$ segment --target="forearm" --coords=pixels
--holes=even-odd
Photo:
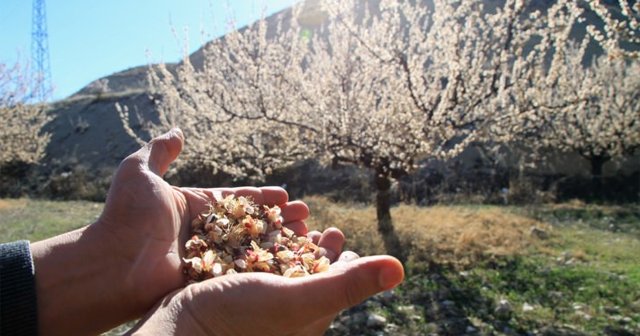
[[[100,235],[95,227],[90,226],[39,242],[31,244],[35,269],[40,333],[44,335],[82,335],[99,333],[133,317],[123,300],[121,288],[125,286],[121,272],[120,262],[107,252],[115,247],[107,248],[109,241]]]

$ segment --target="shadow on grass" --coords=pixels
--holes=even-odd
[[[548,206],[533,210],[532,216],[539,220],[562,226],[580,224],[592,229],[627,234],[640,238],[640,227],[637,222],[640,222],[640,205],[626,205],[622,206],[610,205],[592,205],[580,204],[576,205],[566,204],[560,204],[562,205]]]
[[[405,285],[408,289],[406,296],[412,305],[422,307],[424,322],[430,325],[429,331],[438,335],[457,335],[472,334],[479,331],[469,318],[468,311],[482,312],[492,309],[492,303],[490,299],[484,297],[478,288],[468,287],[461,287],[451,280],[451,270],[432,262],[422,274],[410,276]]]
[[[401,296],[403,301],[422,308],[424,323],[430,325],[421,332],[437,335],[490,335],[494,334],[519,335],[584,335],[591,334],[614,335],[632,335],[640,330],[623,320],[617,321],[615,316],[636,316],[640,307],[636,307],[640,298],[637,294],[640,287],[622,276],[593,269],[586,265],[552,266],[535,259],[514,257],[485,263],[468,272],[461,272],[434,263],[421,271],[414,271],[403,285]],[[526,302],[532,311],[525,312],[523,307]],[[398,323],[406,323],[402,316],[397,316]],[[499,303],[501,299],[507,299],[504,304]]]

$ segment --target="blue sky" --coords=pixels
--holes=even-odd
[[[269,14],[289,6],[298,1],[292,0],[112,0],[107,1],[69,0],[45,0],[48,28],[51,69],[55,100],[69,96],[97,78],[132,67],[160,61],[171,62],[180,60],[187,40],[190,52],[194,51],[205,41],[221,35],[228,31],[231,22],[238,27],[254,21],[264,13]],[[0,63],[14,64],[18,59],[23,63],[30,61],[31,49],[31,24],[32,0],[0,0]]]

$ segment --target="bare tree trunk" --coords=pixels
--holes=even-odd
[[[377,172],[374,178],[374,182],[376,189],[376,209],[378,225],[378,230],[383,240],[387,253],[399,259],[404,264],[407,260],[406,252],[401,243],[399,238],[396,233],[393,224],[390,211],[391,201],[391,193],[390,189],[391,185],[391,180],[388,175]]]
[[[603,199],[604,195],[603,185],[602,180],[603,166],[609,159],[608,157],[600,155],[592,156],[588,158],[590,162],[591,168],[591,175],[592,195],[594,199]]]

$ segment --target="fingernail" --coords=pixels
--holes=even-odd
[[[175,127],[170,130],[170,133],[176,135],[181,138],[184,138],[183,133],[181,129],[177,127]]]
[[[396,270],[392,267],[383,267],[379,273],[379,284],[382,289],[385,290],[389,289],[395,286],[402,281],[402,274]]]
[[[349,251],[345,251],[339,255],[339,261],[344,262],[350,262],[359,258],[359,257],[356,253]]]

